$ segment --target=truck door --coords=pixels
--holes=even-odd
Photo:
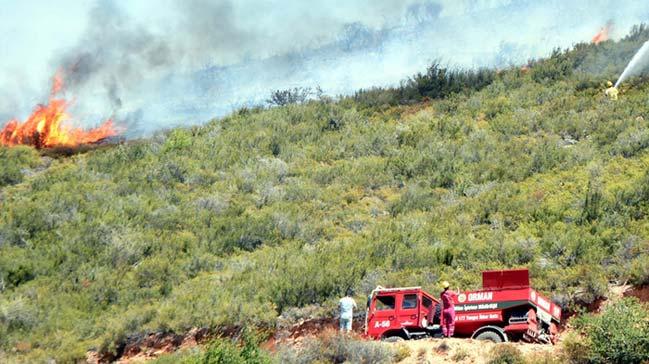
[[[403,327],[420,327],[421,325],[419,321],[419,298],[417,293],[411,293],[402,295],[402,299],[400,303],[400,308],[398,313],[399,321]]]
[[[420,320],[426,317],[427,327],[433,325],[434,321],[435,304],[433,300],[429,297],[425,295],[422,295],[421,301],[420,316]]]
[[[386,331],[392,328],[401,328],[398,324],[396,312],[396,295],[393,293],[389,293],[385,294],[380,294],[376,297],[375,304],[372,311],[372,316],[369,322],[370,327],[369,329],[374,332],[381,332]]]

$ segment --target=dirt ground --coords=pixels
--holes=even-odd
[[[405,345],[410,351],[410,356],[399,363],[408,364],[447,363],[468,363],[476,364],[487,363],[490,357],[490,352],[495,345],[503,345],[490,342],[467,339],[424,339],[395,343],[391,343],[397,350],[399,345]],[[556,354],[559,350],[558,346],[538,344],[516,343],[510,343],[517,348],[527,357],[550,355]]]

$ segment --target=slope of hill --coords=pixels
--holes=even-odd
[[[176,129],[152,137],[49,162],[44,171],[37,152],[26,148],[0,149],[0,292],[0,346],[6,359],[32,361],[53,357],[65,362],[83,357],[88,349],[115,352],[128,336],[159,329],[181,333],[198,326],[221,330],[249,325],[272,330],[280,314],[299,316],[306,305],[321,305],[323,314],[348,287],[362,296],[376,285],[421,285],[433,291],[440,278],[462,287],[477,287],[482,269],[528,266],[535,286],[568,309],[590,304],[606,295],[608,281],[628,281],[636,285],[649,284],[649,167],[648,85],[637,79],[625,86],[619,102],[611,102],[602,96],[603,81],[618,73],[649,32],[641,27],[622,41],[580,46],[532,64],[530,68],[478,73],[445,72],[436,66],[397,89],[371,89],[337,101],[326,98],[268,109],[243,109],[223,119],[189,129]]]

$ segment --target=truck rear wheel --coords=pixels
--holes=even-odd
[[[495,343],[499,343],[503,342],[503,340],[499,333],[489,330],[483,332],[476,336],[476,340],[486,340],[491,341]]]

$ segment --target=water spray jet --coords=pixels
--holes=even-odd
[[[649,64],[649,41],[646,41],[638,51],[633,57],[613,87],[618,88],[620,84],[629,78],[641,74],[644,69],[646,69]]]

